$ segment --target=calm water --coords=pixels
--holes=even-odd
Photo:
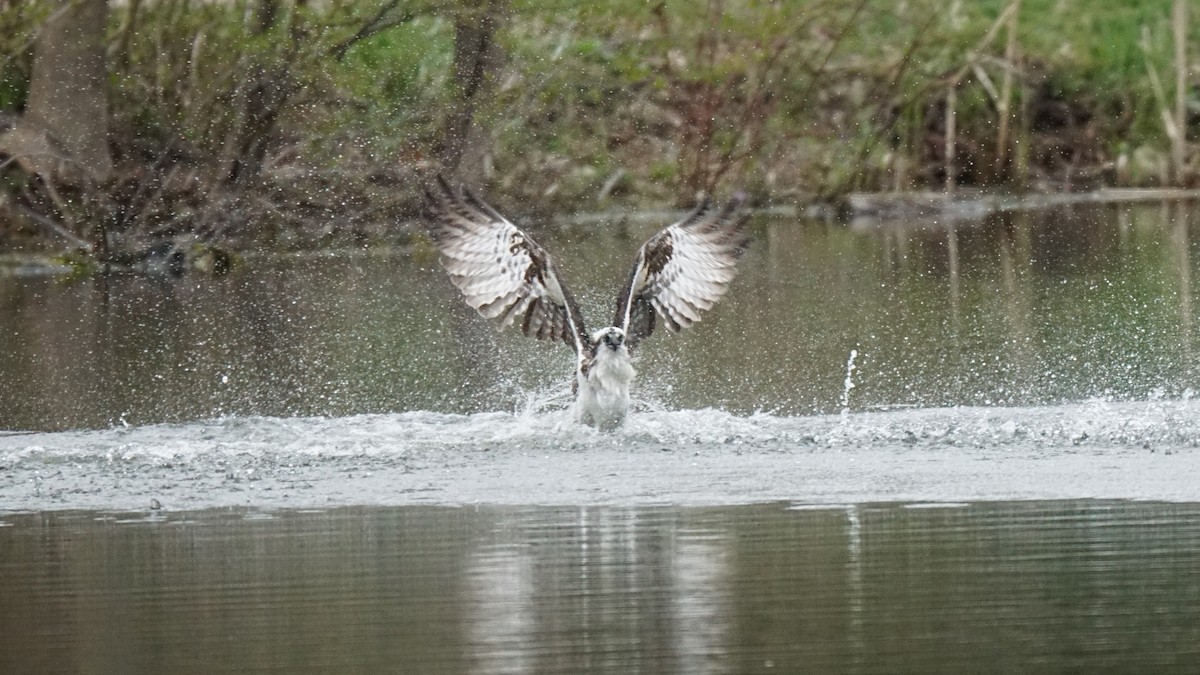
[[[638,397],[661,407],[802,415],[842,410],[848,355],[857,350],[850,410],[871,410],[879,406],[1042,405],[1093,398],[1144,400],[1153,396],[1177,397],[1198,386],[1192,282],[1197,276],[1195,211],[1177,206],[1105,206],[1011,215],[957,226],[860,229],[787,220],[761,220],[730,297],[693,331],[680,336],[657,334],[641,351]],[[46,430],[192,420],[224,415],[329,416],[421,410],[460,413],[519,409],[535,393],[566,391],[574,359],[569,349],[492,330],[463,303],[430,254],[253,260],[232,278],[171,281],[133,276],[67,284],[51,278],[0,278],[0,380],[21,385],[0,388],[0,428]],[[560,259],[564,275],[577,291],[591,327],[609,319],[617,289],[639,244],[658,224],[569,228],[540,238]]]
[[[1075,208],[957,223],[861,228],[762,218],[729,299],[689,334],[653,336],[641,355],[637,411],[617,434],[600,434],[572,425],[564,396],[573,359],[568,349],[493,331],[465,307],[428,252],[256,258],[228,278],[169,280],[130,276],[70,283],[39,276],[0,276],[0,672],[682,672],[1194,672],[1200,652],[1200,421],[1192,279],[1197,277],[1195,216],[1188,204]],[[632,253],[656,225],[631,223],[539,233],[578,293],[592,327],[605,319]]]
[[[215,511],[156,517],[68,513],[7,516],[0,531],[0,672],[13,673],[419,672],[424,673],[761,673],[1194,672],[1200,656],[1200,506],[1091,502],[1000,504],[923,508],[869,504],[838,509],[796,510],[780,505],[701,509],[648,508],[410,508],[271,513]]]

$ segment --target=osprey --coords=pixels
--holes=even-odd
[[[735,198],[718,210],[705,197],[688,216],[656,233],[640,247],[628,279],[617,300],[613,325],[588,333],[579,309],[544,248],[465,187],[459,194],[439,175],[434,189],[426,189],[429,232],[440,253],[442,264],[471,307],[501,327],[517,323],[524,334],[541,340],[563,341],[574,348],[577,358],[575,388],[577,418],[583,423],[609,431],[622,423],[630,404],[630,386],[635,376],[630,354],[655,328],[657,315],[673,333],[694,323],[723,296],[736,273],[735,264],[749,241],[743,227],[747,218],[737,214],[743,199]]]

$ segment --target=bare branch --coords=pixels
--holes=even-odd
[[[55,221],[33,210],[23,206],[18,205],[15,210],[22,216],[56,234],[66,239],[77,248],[89,251],[93,250],[93,244],[79,237]]]
[[[357,30],[353,35],[330,48],[327,52],[338,61],[342,61],[352,46],[362,40],[384,31],[404,24],[415,19],[415,13],[407,12],[397,17],[390,19],[386,18],[399,4],[400,0],[388,0],[374,16]]]

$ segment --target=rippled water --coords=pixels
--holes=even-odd
[[[0,672],[760,672],[908,672],[1116,671],[1189,672],[1198,657],[1200,434],[1192,281],[1195,220],[1186,203],[1162,206],[1073,208],[972,222],[862,228],[762,218],[729,299],[690,334],[653,336],[639,357],[638,405],[624,428],[608,435],[574,425],[567,405],[570,350],[493,331],[465,307],[426,251],[257,259],[222,280],[119,278],[70,282],[39,276],[0,276],[0,617],[21,617],[0,626]],[[654,224],[612,223],[542,233],[594,322],[604,318],[629,257]]]
[[[270,513],[236,510],[157,515],[64,513],[5,517],[0,532],[0,599],[6,620],[0,635],[0,668],[5,672],[169,673],[280,672],[564,673],[569,672],[724,673],[791,672],[1193,672],[1200,657],[1200,511],[1197,506],[1115,502],[990,503],[932,508],[874,505],[798,510],[783,504],[718,508],[526,507],[418,507]]]

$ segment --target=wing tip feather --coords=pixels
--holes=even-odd
[[[701,320],[705,312],[711,310],[726,293],[737,272],[736,262],[750,245],[751,237],[746,227],[751,215],[743,210],[748,200],[745,192],[739,190],[717,208],[708,195],[701,196],[695,208],[677,223],[662,230],[643,245],[631,276],[631,284],[618,299],[618,319],[628,316],[626,330],[644,331],[644,334],[631,334],[634,343],[650,335],[655,317],[660,318],[669,332],[678,333]],[[639,281],[639,267],[649,259],[651,249],[660,259],[657,265],[647,267],[651,277]],[[674,286],[682,280],[684,286]],[[647,330],[639,327],[645,322]]]

